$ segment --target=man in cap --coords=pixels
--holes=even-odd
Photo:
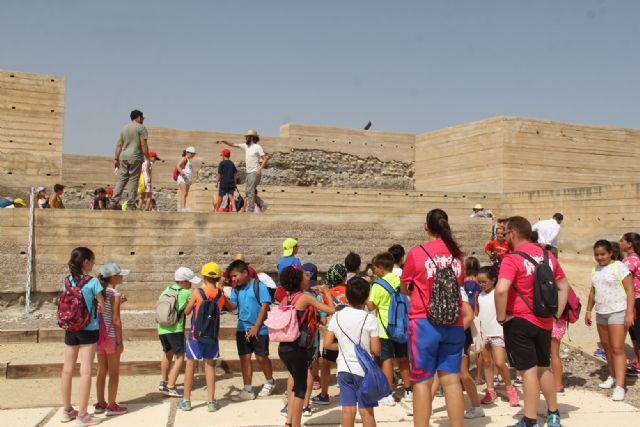
[[[114,166],[119,173],[119,179],[115,188],[115,193],[112,200],[111,209],[120,210],[120,201],[125,186],[128,184],[128,197],[127,210],[134,210],[136,205],[137,189],[143,161],[150,159],[147,142],[148,136],[147,128],[143,125],[144,119],[143,113],[138,110],[133,110],[130,114],[131,122],[122,128],[116,147],[114,162]]]
[[[256,203],[259,205],[262,211],[266,210],[267,206],[260,198],[257,194],[257,187],[260,182],[262,171],[267,165],[268,158],[261,146],[258,143],[260,139],[258,133],[254,130],[249,130],[245,135],[246,144],[234,144],[224,140],[216,141],[216,144],[224,144],[228,146],[242,149],[245,153],[246,181],[246,194],[247,212],[254,212]]]
[[[230,160],[231,152],[227,149],[223,149],[220,154],[222,159],[218,165],[218,172],[216,177],[216,181],[218,189],[218,193],[215,199],[215,205],[214,209],[217,213],[224,201],[223,211],[235,211],[234,207],[233,195],[236,189],[237,175],[237,169],[234,163]]]
[[[480,204],[476,204],[473,208],[473,213],[469,216],[472,218],[489,218],[493,217],[493,214],[489,211],[485,210],[483,206]]]
[[[277,270],[279,274],[287,267],[292,266],[302,266],[301,260],[295,256],[298,252],[298,241],[293,238],[288,238],[283,241],[283,256],[279,260],[277,266]]]

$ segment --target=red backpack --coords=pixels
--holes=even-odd
[[[82,330],[90,323],[91,319],[81,288],[93,278],[91,276],[85,275],[78,281],[77,285],[73,287],[70,280],[71,276],[66,276],[64,289],[60,297],[57,312],[58,326],[68,332],[77,332]]]
[[[177,166],[175,166],[173,172],[172,177],[174,181],[176,181],[178,180],[179,172]]]
[[[567,304],[561,318],[565,320],[569,323],[576,323],[580,316],[582,306],[579,298],[572,288],[573,287],[569,287],[568,294]]]

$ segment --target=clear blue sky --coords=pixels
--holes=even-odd
[[[63,75],[66,79],[65,153],[111,154],[119,131],[133,108],[143,109],[149,126],[240,132],[252,127],[265,134],[278,135],[280,125],[290,122],[360,128],[370,119],[374,129],[411,132],[422,132],[498,115],[514,115],[595,124],[640,128],[640,0],[585,0],[351,1],[203,1],[174,1],[4,0],[0,17],[0,68]]]

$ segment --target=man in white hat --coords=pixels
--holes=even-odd
[[[473,213],[469,216],[472,218],[492,218],[493,214],[489,211],[485,210],[481,204],[476,204],[473,208]]]
[[[259,205],[262,211],[266,210],[267,205],[261,200],[256,191],[257,187],[260,182],[262,170],[266,167],[268,160],[267,156],[262,148],[258,143],[260,139],[258,133],[254,130],[249,130],[245,135],[246,144],[235,144],[224,140],[216,141],[216,144],[224,144],[228,146],[242,149],[245,153],[246,179],[246,194],[247,212],[254,212],[256,203]]]

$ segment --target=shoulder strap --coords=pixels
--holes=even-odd
[[[216,296],[214,297],[213,302],[217,305],[218,302],[221,298],[223,294],[223,291],[219,289],[218,288],[218,292]]]
[[[626,288],[624,287],[623,278],[620,273],[619,268],[619,261],[614,261],[614,271],[620,285],[622,286],[626,294]]]
[[[436,269],[438,269],[438,265],[437,264],[433,259],[431,256],[424,247],[423,245],[419,245],[419,246],[425,253],[434,265]]]
[[[259,305],[261,305],[259,291],[259,286],[261,282],[257,279],[254,278],[253,281],[253,288],[256,299]]]
[[[537,261],[528,254],[525,253],[521,251],[516,251],[512,253],[519,255],[527,260],[535,266],[540,265]],[[544,259],[548,261],[548,257],[547,252],[546,250],[543,250],[545,258]]]
[[[207,298],[206,295],[202,288],[197,288],[198,293],[203,301],[208,299]]]

